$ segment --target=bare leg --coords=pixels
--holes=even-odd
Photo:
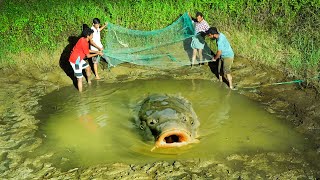
[[[203,64],[203,58],[202,49],[200,49],[198,50],[199,54],[199,58],[200,64],[200,66],[202,62]]]
[[[79,92],[82,92],[82,78],[77,78],[77,83]]]
[[[193,49],[192,62],[191,66],[193,66],[195,64],[197,53],[197,49]]]
[[[233,89],[232,78],[231,74],[227,74],[227,77],[229,84],[230,89]]]
[[[94,78],[96,79],[100,79],[99,75],[98,74],[98,63],[95,63],[93,64],[94,68],[94,72],[96,77]]]
[[[222,82],[223,80],[221,75],[221,71],[222,59],[219,59],[218,65],[218,69],[219,81]]]
[[[86,73],[88,80],[88,84],[91,84],[90,75],[91,77],[91,68],[88,66],[86,69]]]

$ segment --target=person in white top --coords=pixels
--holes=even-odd
[[[94,51],[101,51],[103,50],[103,46],[101,42],[101,38],[100,33],[107,25],[107,23],[100,27],[100,20],[98,18],[94,18],[93,20],[93,24],[91,28],[94,31],[92,40],[90,42],[90,49]],[[101,79],[98,74],[98,64],[100,60],[101,57],[99,56],[97,56],[92,58],[94,69],[95,79]]]

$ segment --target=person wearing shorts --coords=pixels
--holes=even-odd
[[[222,82],[222,77],[221,66],[223,62],[223,74],[226,75],[229,85],[230,89],[234,89],[232,82],[231,69],[231,67],[233,63],[234,57],[234,53],[229,42],[224,34],[220,32],[220,34],[218,31],[216,27],[210,27],[208,31],[206,32],[209,37],[210,38],[216,40],[217,45],[218,49],[215,56],[212,59],[212,61],[215,61],[220,58],[218,65],[219,80]]]
[[[82,83],[83,75],[82,70],[85,68],[88,81],[88,84],[91,84],[90,75],[91,75],[91,71],[90,67],[86,61],[85,62],[84,58],[89,58],[94,57],[98,55],[103,55],[102,52],[89,50],[89,42],[91,38],[92,40],[93,34],[93,30],[89,28],[84,28],[82,32],[82,37],[78,40],[76,44],[73,48],[69,58],[70,65],[71,65],[74,71],[74,74],[77,79],[77,85],[79,92],[82,92]]]

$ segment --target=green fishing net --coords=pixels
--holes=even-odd
[[[186,12],[170,25],[162,29],[150,31],[144,31],[128,29],[108,22],[108,32],[105,38],[104,51],[104,57],[107,61],[109,67],[118,65],[122,63],[131,63],[139,65],[156,67],[159,68],[170,68],[183,66],[191,64],[192,50],[190,44],[195,31],[192,20],[190,18]],[[210,55],[210,49],[206,48],[203,53],[205,55]]]

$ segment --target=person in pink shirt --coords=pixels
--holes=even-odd
[[[85,68],[88,81],[88,84],[91,84],[90,76],[91,74],[91,69],[89,65],[84,59],[94,57],[98,55],[103,55],[101,51],[93,51],[89,49],[89,42],[93,37],[93,30],[89,28],[85,28],[82,32],[82,37],[78,40],[76,44],[73,48],[69,58],[69,61],[74,71],[74,73],[77,79],[77,84],[79,92],[82,92],[82,83],[83,75],[82,70]]]
[[[205,39],[206,32],[209,28],[209,24],[204,20],[203,15],[201,12],[197,12],[196,14],[196,18],[192,18],[189,12],[189,15],[194,24],[195,32],[194,36],[192,38],[191,47],[193,50],[192,60],[191,65],[192,66],[196,64],[196,59],[198,53],[200,64],[203,63],[203,51],[205,43],[204,39]]]

